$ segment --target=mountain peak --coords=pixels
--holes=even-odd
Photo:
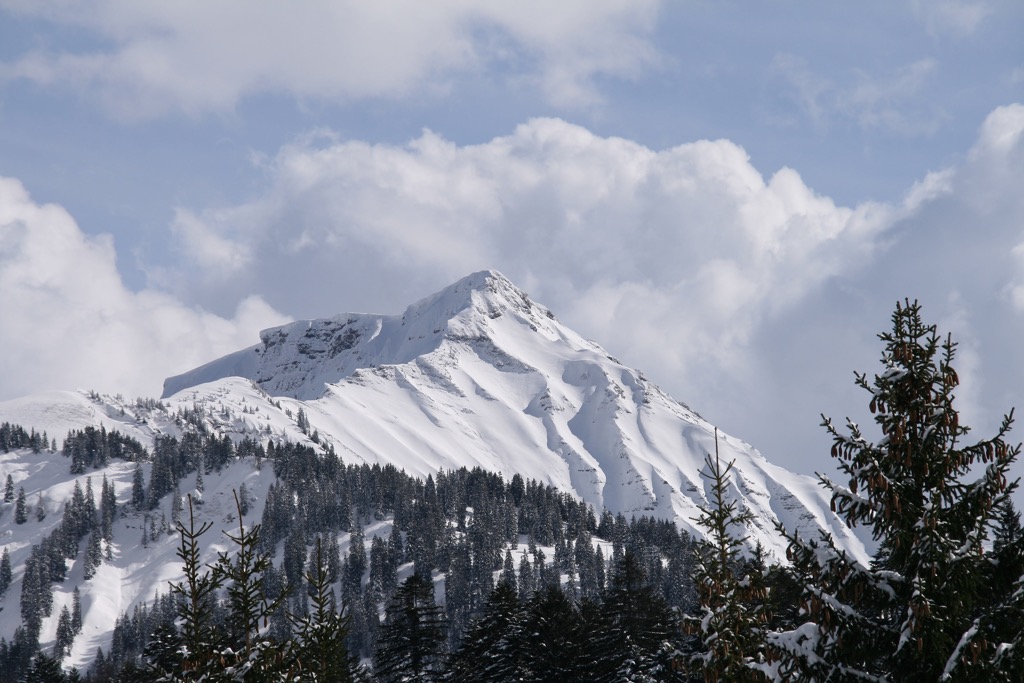
[[[543,330],[549,338],[577,339],[573,333],[560,327],[548,309],[535,303],[506,277],[496,270],[483,270],[471,274],[409,306],[402,315],[342,314],[329,318],[296,321],[260,332],[261,343],[221,358],[191,371],[165,380],[163,396],[167,397],[189,387],[231,376],[239,376],[253,380],[272,394],[308,400],[321,396],[327,385],[341,381],[359,370],[406,363],[436,350],[447,341],[493,338],[496,320],[503,317],[533,332]]]
[[[471,274],[435,293],[409,306],[402,319],[406,321],[428,314],[439,322],[452,319],[466,312],[480,314],[493,318],[509,310],[528,316],[534,315],[540,307],[533,303],[525,292],[514,285],[506,276],[495,270],[483,270]]]

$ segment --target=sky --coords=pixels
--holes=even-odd
[[[821,414],[865,420],[867,399],[853,384],[853,371],[878,371],[879,340],[897,300],[918,299],[928,320],[958,340],[961,420],[986,437],[1013,406],[1024,408],[1024,144],[1024,5],[1016,0],[900,0],[853,3],[618,0],[494,3],[467,0],[279,3],[256,1],[141,3],[126,0],[0,0],[0,400],[60,387],[157,397],[163,379],[258,341],[258,330],[288,321],[352,311],[393,313],[473,271],[499,269],[562,320],[729,432],[750,442],[773,461],[805,474],[831,468]]]

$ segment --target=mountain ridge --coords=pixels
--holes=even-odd
[[[715,452],[716,436],[725,461],[736,460],[732,494],[756,515],[749,537],[782,561],[786,546],[775,529],[776,521],[804,534],[825,528],[856,556],[866,557],[861,543],[836,519],[815,480],[774,466],[749,444],[721,432],[686,405],[569,328],[495,269],[476,272],[411,305],[400,315],[347,314],[295,322],[260,332],[261,343],[166,380],[164,399],[187,394],[231,393],[231,376],[251,381],[275,400],[290,399],[303,408],[310,427],[346,460],[397,463],[419,477],[440,469],[477,466],[509,476],[517,473],[574,493],[599,510],[671,518],[692,533],[701,534],[693,522],[708,499],[701,471],[705,454]]]

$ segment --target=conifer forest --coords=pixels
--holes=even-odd
[[[1010,471],[1021,450],[1012,437],[1012,410],[993,434],[977,436],[958,420],[956,342],[925,321],[915,301],[897,304],[889,329],[880,335],[880,367],[854,377],[873,420],[865,425],[823,417],[836,476],[819,475],[841,520],[872,538],[875,551],[866,565],[837,547],[829,536],[803,537],[783,527],[788,557],[776,559],[745,539],[750,514],[727,493],[732,464],[708,452],[702,470],[708,503],[693,520],[700,537],[656,517],[614,515],[535,481],[464,468],[417,479],[390,465],[349,464],[336,453],[269,438],[235,440],[209,432],[198,415],[181,412],[182,437],[158,437],[152,449],[116,431],[88,428],[58,438],[13,424],[0,425],[0,450],[58,451],[87,484],[76,484],[58,527],[33,545],[20,582],[21,623],[12,639],[0,641],[0,681],[237,682],[452,681],[739,682],[1024,681],[1024,535],[1012,498],[1018,483]],[[97,648],[91,667],[68,670],[61,663],[83,626],[79,599],[56,614],[51,592],[67,578],[67,560],[81,561],[87,580],[108,560],[116,518],[134,517],[143,544],[174,537],[183,577],[118,619],[110,646]],[[276,475],[256,515],[253,496],[243,484],[234,491],[235,531],[220,539],[194,514],[203,503],[203,480],[242,458]],[[135,464],[130,500],[119,502],[109,481],[87,475],[112,459]],[[3,511],[20,523],[47,511],[7,477]],[[11,559],[5,549],[0,560],[0,595],[14,587]],[[57,642],[40,647],[41,623],[57,618]],[[224,548],[212,563],[201,558],[213,543]]]

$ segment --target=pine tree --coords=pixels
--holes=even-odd
[[[0,556],[0,597],[2,597],[11,584],[12,578],[12,570],[9,551],[6,545],[3,550],[2,556]]]
[[[213,620],[213,604],[218,590],[224,582],[224,576],[217,572],[204,571],[200,558],[199,540],[212,526],[212,522],[203,522],[197,526],[194,514],[191,495],[188,499],[188,525],[179,522],[177,529],[181,537],[177,555],[183,562],[184,581],[172,584],[172,591],[180,597],[178,604],[178,616],[181,622],[180,636],[184,654],[177,665],[185,680],[199,680],[212,664],[214,655],[220,648],[223,638]],[[175,680],[172,675],[168,680]]]
[[[305,578],[310,588],[311,609],[308,616],[295,619],[299,644],[297,658],[303,671],[314,680],[347,683],[353,681],[352,673],[357,664],[349,654],[346,644],[349,626],[349,617],[337,611],[331,583],[328,558],[324,553],[321,541],[318,537],[315,550],[315,558]]]
[[[443,613],[434,600],[434,587],[432,581],[427,577],[414,573],[399,587],[388,606],[386,622],[381,626],[378,643],[374,656],[374,673],[384,683],[415,680],[420,681],[439,681],[442,671],[443,646],[446,640]]]
[[[4,502],[12,502],[15,497],[14,482],[11,474],[8,474],[6,478],[4,494]]]
[[[602,629],[607,640],[602,650],[590,658],[603,666],[607,665],[613,674],[608,680],[624,681],[671,680],[674,635],[678,628],[672,614],[663,598],[656,593],[649,580],[640,557],[627,549],[615,572],[602,609]],[[722,680],[751,680],[741,676]],[[599,640],[592,634],[583,642]]]
[[[66,683],[66,678],[58,660],[40,652],[33,658],[31,666],[23,679],[24,683]]]
[[[23,524],[27,522],[28,518],[27,508],[24,489],[23,487],[19,487],[15,508],[15,520],[16,524]]]
[[[71,614],[66,605],[62,609],[58,621],[54,646],[53,656],[57,661],[61,661],[68,653],[73,642],[75,634],[72,622]]]
[[[922,321],[918,303],[903,302],[892,314],[892,330],[883,334],[882,372],[871,379],[857,372],[856,383],[869,394],[869,407],[881,435],[869,439],[852,420],[842,432],[826,417],[823,424],[833,438],[832,455],[850,482],[845,486],[820,475],[822,483],[831,493],[834,509],[849,525],[865,524],[879,547],[869,566],[838,550],[827,535],[815,540],[790,536],[789,555],[799,580],[806,586],[803,598],[805,622],[792,630],[770,636],[779,656],[778,675],[791,679],[842,681],[885,680],[943,681],[1018,680],[1024,647],[1000,645],[1020,639],[1020,632],[1001,632],[1012,619],[997,619],[992,603],[1007,603],[1004,596],[993,596],[993,560],[985,542],[1000,504],[1016,486],[1008,472],[1020,449],[1005,442],[1012,423],[1012,413],[1005,417],[995,437],[968,444],[953,403],[958,378],[953,366],[956,344]]]
[[[267,597],[266,572],[272,565],[271,558],[259,550],[259,524],[246,531],[240,509],[241,505],[235,491],[235,502],[238,513],[239,529],[237,535],[224,532],[235,547],[233,555],[221,551],[212,573],[215,583],[225,586],[227,614],[225,621],[226,641],[218,653],[215,666],[230,667],[236,680],[259,682],[271,680],[291,668],[290,646],[278,647],[260,636],[260,630],[284,601],[285,593],[272,600]]]
[[[519,601],[515,585],[503,579],[490,595],[482,615],[471,625],[463,639],[461,648],[449,659],[447,680],[457,683],[485,683],[520,680],[522,676],[522,664],[523,654],[520,650],[519,630],[524,627],[524,610]]]
[[[1021,517],[1020,512],[1017,511],[1011,499],[1007,497],[1000,503],[996,505],[996,525],[993,540],[993,551],[998,552],[1019,542],[1022,536]]]
[[[80,592],[77,585],[73,592],[72,624],[73,631],[76,635],[81,631],[83,624],[82,618],[83,620]]]
[[[146,501],[144,476],[141,464],[137,462],[134,469],[133,474],[131,494],[131,504],[134,509],[141,510],[144,508]]]
[[[736,571],[741,567],[742,551],[746,540],[745,527],[754,517],[749,510],[740,511],[736,501],[729,498],[730,473],[736,461],[722,465],[719,458],[717,432],[715,456],[707,455],[701,475],[709,482],[711,490],[708,507],[700,506],[701,514],[696,521],[706,532],[706,539],[697,543],[694,581],[697,587],[701,614],[688,620],[688,630],[700,637],[702,648],[691,660],[703,673],[705,683],[714,683],[730,681],[755,683],[767,680],[765,674],[758,669],[765,664],[764,626],[768,616],[763,611],[767,590],[763,576],[739,576]]]
[[[102,564],[102,543],[100,531],[97,529],[90,534],[88,543],[84,557],[83,568],[83,575],[86,580],[91,579],[95,574],[96,569]]]

